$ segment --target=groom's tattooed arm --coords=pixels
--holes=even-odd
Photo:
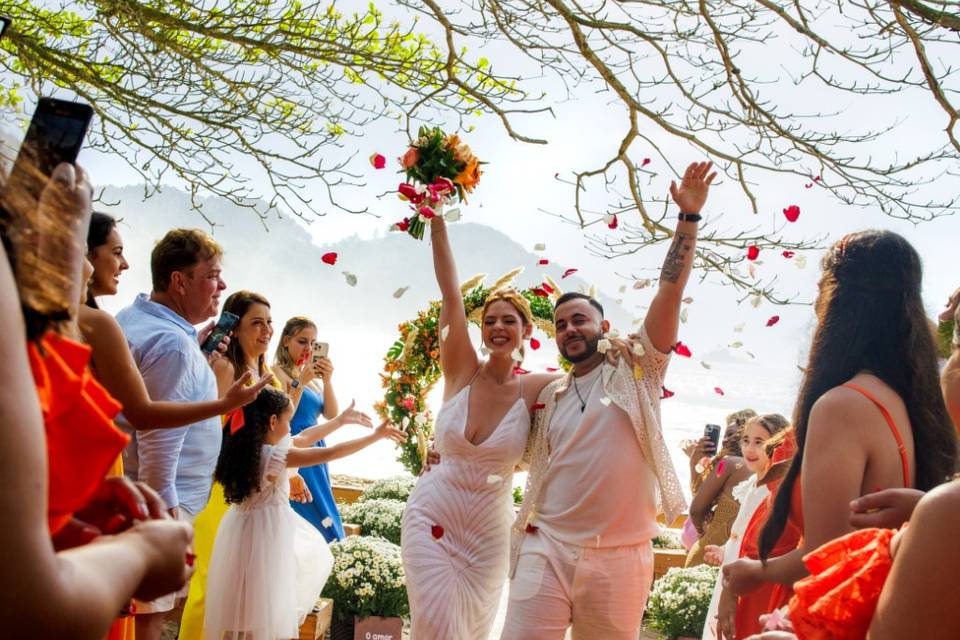
[[[692,251],[693,245],[694,235],[680,231],[676,231],[673,241],[669,249],[661,270],[661,281],[676,284],[684,270],[687,255]]]

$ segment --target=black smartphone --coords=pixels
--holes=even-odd
[[[706,424],[704,431],[704,437],[709,438],[713,445],[713,450],[714,454],[718,450],[719,446],[721,431],[721,427],[716,424]]]
[[[62,162],[75,163],[93,115],[93,109],[87,104],[50,98],[41,98],[34,113],[5,187],[3,202],[5,209],[2,213],[4,224],[9,224],[11,216],[24,216],[29,220],[38,199],[54,169]]]
[[[0,16],[0,38],[2,38],[10,24],[11,20],[4,16]]]
[[[221,315],[212,331],[206,338],[201,346],[201,350],[208,354],[213,353],[227,335],[238,323],[240,319],[238,315],[225,311]]]

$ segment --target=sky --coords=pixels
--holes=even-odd
[[[626,112],[605,93],[588,84],[553,105],[555,114],[518,117],[515,124],[523,133],[550,140],[546,146],[511,141],[497,119],[488,115],[469,120],[474,130],[461,135],[486,164],[478,190],[462,208],[464,219],[496,227],[529,249],[544,242],[543,258],[577,267],[580,275],[613,298],[622,298],[624,307],[639,320],[654,291],[631,287],[637,278],[655,278],[667,245],[650,246],[638,255],[608,260],[586,251],[584,233],[605,230],[598,224],[585,231],[551,214],[571,214],[574,190],[567,180],[573,171],[596,167],[614,154],[625,129]],[[686,292],[692,300],[679,336],[694,354],[690,359],[674,357],[667,383],[678,395],[664,403],[664,425],[672,442],[701,433],[704,422],[721,422],[724,415],[748,404],[760,411],[790,414],[813,323],[809,304],[776,306],[764,301],[756,308],[715,275],[700,283],[696,274]],[[791,240],[826,236],[826,244],[851,231],[867,228],[887,228],[907,236],[924,258],[924,298],[929,316],[934,317],[960,282],[953,251],[960,234],[960,223],[955,216],[917,225],[840,203],[816,187],[807,190],[802,179],[756,174],[760,213],[753,214],[738,187],[722,175],[711,190],[701,228],[781,230]],[[400,179],[394,159],[405,151],[406,135],[392,122],[379,122],[364,129],[362,138],[346,140],[340,154],[356,154],[351,168],[362,174],[366,186],[337,194],[349,205],[370,206],[371,214],[358,216],[335,211],[304,223],[305,230],[318,246],[354,235],[367,239],[383,235],[390,223],[406,215],[404,206],[393,194]],[[801,92],[785,83],[775,89],[795,93],[797,111],[813,112],[828,104],[846,126],[899,122],[899,128],[862,153],[880,156],[921,146],[942,135],[943,119],[928,98],[906,95],[893,113],[879,110],[867,98],[808,90]],[[759,274],[779,277],[778,291],[799,303],[809,303],[815,297],[821,251],[808,251],[804,268],[772,251],[763,252],[755,266]],[[704,158],[683,141],[667,140],[660,145],[666,160],[638,140],[631,151],[635,158],[651,157],[644,188],[664,196],[676,169]],[[116,159],[85,149],[79,161],[90,170],[95,183],[120,186],[139,183],[139,175]],[[388,449],[381,447],[362,464],[333,464],[333,472],[361,469],[362,474],[377,476],[396,472]],[[496,66],[523,73],[531,69],[503,46],[471,43]],[[932,199],[957,197],[960,183],[956,176],[948,176],[925,189]],[[333,353],[350,343],[352,350],[364,338],[345,331],[331,339]],[[365,367],[378,363],[382,354],[375,350],[350,356]],[[388,168],[377,172],[365,160],[373,152],[387,156]],[[780,210],[794,203],[802,209],[799,220],[787,224]],[[372,402],[378,390],[369,387],[357,395]],[[265,188],[264,176],[251,174],[252,185]],[[621,217],[621,227],[638,219],[629,213]],[[775,67],[776,61],[758,59],[755,64]],[[307,196],[322,198],[320,191],[307,188]],[[604,200],[595,187],[589,197]],[[766,326],[772,316],[780,316],[776,325]],[[390,335],[394,327],[384,327],[384,335]],[[379,302],[371,299],[371,313]]]

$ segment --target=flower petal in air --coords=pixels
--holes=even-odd
[[[648,157],[643,158],[643,159],[641,163],[641,168],[646,166],[651,163],[651,159]]]
[[[680,319],[681,323],[686,323],[688,320],[688,310],[689,309],[686,308],[682,309],[680,315]]]
[[[579,271],[575,268],[570,268],[565,270],[562,276],[562,278],[566,278],[571,275]]]
[[[547,259],[541,259],[538,261],[538,265],[544,266],[549,264],[549,260]]]
[[[763,299],[761,295],[755,293],[751,298],[751,307],[758,308],[762,302]]]
[[[640,342],[634,342],[632,349],[634,354],[638,356],[645,356],[645,350],[643,346]]]
[[[807,259],[805,255],[800,255],[796,257],[794,264],[797,268],[801,269],[805,268],[807,263]]]
[[[782,256],[787,259],[791,259],[792,258],[796,255],[794,251],[782,251]]]
[[[523,368],[519,366],[515,366],[513,370],[513,374],[516,375],[523,375],[528,374],[531,372],[529,370],[523,369]]]
[[[460,208],[456,207],[445,212],[443,215],[444,220],[448,222],[455,222],[460,220],[462,216]]]
[[[523,360],[523,356],[519,348],[515,348],[512,352],[511,355],[512,359],[516,362],[520,362]]]
[[[692,353],[690,349],[684,344],[679,340],[673,347],[673,352],[682,357],[691,357]]]
[[[712,365],[705,361],[701,361],[700,363],[702,367],[708,370],[712,369]]]
[[[673,397],[676,393],[671,391],[664,386],[662,386],[662,392],[661,399],[667,399]]]
[[[780,316],[778,315],[774,315],[767,320],[766,325],[767,327],[771,327],[778,323],[780,320]]]
[[[760,253],[760,249],[756,245],[752,245],[747,248],[747,256],[748,260],[752,261],[757,259]]]
[[[375,169],[379,170],[384,168],[386,164],[386,159],[383,155],[378,153],[373,153],[369,159],[370,163]]]
[[[609,406],[611,404],[611,400],[609,397],[605,396],[600,399],[601,404],[605,406]]]
[[[541,252],[541,251],[545,251],[546,247],[547,246],[543,243],[536,243],[534,246],[534,251]]]
[[[329,516],[324,518],[321,522],[322,526],[326,528],[330,528],[333,524],[333,520]]]
[[[745,327],[745,323],[742,322],[735,325],[733,331],[737,333],[742,333]]]
[[[444,325],[441,329],[440,336],[441,342],[445,341],[449,333],[450,329],[449,325]]]
[[[533,350],[537,350],[541,347],[541,343],[535,338],[531,337],[530,340],[530,348]]]
[[[796,222],[800,214],[800,210],[799,206],[795,205],[790,205],[783,209],[783,213],[786,219],[791,223]]]
[[[358,284],[358,279],[356,275],[351,273],[347,271],[342,271],[346,282],[349,286],[354,287]]]
[[[439,525],[435,524],[431,526],[431,534],[434,538],[438,540],[442,538],[444,534],[444,528]]]
[[[604,217],[604,223],[611,229],[616,229],[618,226],[618,218],[616,214],[606,214]]]
[[[549,293],[541,287],[536,287],[531,290],[534,295],[545,298],[549,297]]]
[[[335,265],[339,255],[335,252],[329,252],[322,255],[321,257],[321,261],[329,265]]]
[[[404,294],[409,288],[409,286],[405,286],[399,288],[392,293],[393,298],[397,299],[401,298]]]
[[[612,345],[609,339],[603,338],[598,341],[597,346],[597,351],[600,353],[606,353],[610,349]]]
[[[549,372],[556,372],[560,370],[556,367],[546,367],[546,371]]]
[[[714,392],[721,396],[724,396],[725,394],[722,388],[718,387],[714,387]]]
[[[636,281],[633,285],[633,289],[637,290],[641,290],[646,288],[652,285],[652,279],[642,279]]]

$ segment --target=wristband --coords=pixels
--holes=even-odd
[[[681,212],[678,217],[680,221],[685,222],[699,222],[702,218],[701,214],[695,213],[687,213]]]

